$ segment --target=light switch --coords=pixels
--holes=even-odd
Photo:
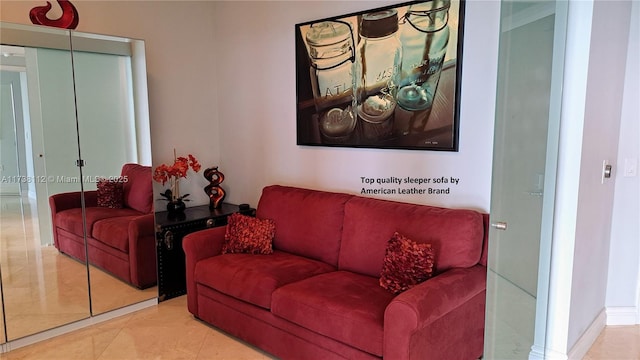
[[[633,177],[637,176],[638,160],[637,158],[626,158],[624,162],[624,177]]]

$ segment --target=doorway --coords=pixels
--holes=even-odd
[[[0,174],[1,178],[0,185],[0,196],[15,196],[28,195],[29,189],[25,151],[28,145],[24,143],[30,139],[24,136],[25,130],[23,99],[23,81],[26,80],[24,62],[16,61],[14,66],[2,65],[0,77]],[[13,51],[21,50],[20,48],[8,47],[3,46],[2,52],[4,57],[15,56]]]
[[[492,228],[490,232],[487,278],[487,300],[485,338],[485,359],[543,359],[545,354],[551,239],[558,145],[564,47],[567,19],[566,5],[561,2],[508,2],[501,5],[498,73],[491,206]]]

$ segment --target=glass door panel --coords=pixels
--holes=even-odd
[[[515,359],[544,358],[544,337],[546,326],[546,308],[552,220],[556,163],[563,48],[567,12],[559,11],[564,5],[553,2],[502,2],[494,150],[491,207],[492,228],[490,234],[487,280],[487,304],[485,336],[485,359]]]

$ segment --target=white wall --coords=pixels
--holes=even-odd
[[[616,164],[617,156],[622,102],[624,86],[628,41],[631,2],[595,1],[592,26],[584,125],[577,224],[574,260],[569,337],[568,343],[570,348],[588,328],[604,307],[607,284],[608,255],[614,192],[615,178],[602,180],[603,160],[619,169],[620,164]],[[611,41],[612,37],[621,41]]]
[[[547,344],[554,359],[581,358],[606,322],[604,312],[606,291],[615,178],[602,180],[603,161],[607,161],[618,169],[617,159],[628,44],[631,1],[581,1],[569,3],[569,25],[563,98],[559,170],[553,245],[551,285],[549,304],[549,329]],[[625,285],[636,287],[636,282]]]
[[[387,5],[394,2],[348,1],[265,1],[247,2],[215,2],[215,34],[226,34],[217,41],[217,72],[215,78],[220,90],[219,106],[221,170],[227,177],[225,183],[230,201],[256,204],[263,186],[274,183],[287,184],[358,194],[364,186],[360,177],[457,177],[461,183],[451,187],[451,195],[393,195],[379,197],[410,202],[474,208],[489,211],[491,162],[495,92],[477,89],[495,89],[497,56],[498,22],[499,6],[498,2],[472,1],[467,4],[466,31],[463,64],[459,152],[441,152],[311,147],[296,146],[296,129],[294,24]]]
[[[606,303],[607,307],[608,323],[614,325],[640,323],[640,314],[638,294],[638,273],[640,266],[640,183],[638,175],[632,176],[625,176],[625,159],[638,161],[640,154],[639,144],[640,134],[640,79],[640,2],[635,1],[632,6],[631,17],[632,18],[627,58],[620,132],[620,139],[618,147],[616,184],[612,222],[611,240]]]

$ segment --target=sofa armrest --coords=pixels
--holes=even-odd
[[[384,319],[384,348],[383,358],[388,359],[464,359],[479,358],[482,353],[483,345],[485,300],[486,288],[486,267],[479,265],[468,268],[453,268],[397,296],[386,308]]]
[[[70,192],[54,194],[49,197],[49,203],[53,214],[54,213],[59,212],[70,209],[75,208],[81,208],[81,192],[77,192]],[[93,207],[97,206],[97,193],[96,189],[91,191],[84,191],[85,203],[86,207]]]
[[[155,215],[153,212],[148,214],[142,215],[135,218],[130,222],[128,231],[130,237],[133,235],[137,237],[140,236],[155,236]]]
[[[49,197],[49,202],[52,214],[66,210],[74,208],[81,208],[81,192],[68,192],[66,193],[62,193],[54,194]]]
[[[70,192],[54,194],[49,197],[49,202],[54,239],[54,245],[58,248],[59,244],[56,227],[56,214],[62,211],[82,207],[81,192]],[[97,206],[97,191],[85,191],[85,203],[87,207],[92,206]]]
[[[198,317],[197,288],[194,277],[196,264],[201,260],[221,254],[224,241],[224,236],[226,232],[226,227],[222,226],[191,233],[185,236],[182,243],[183,249],[185,253],[187,294],[188,310]]]
[[[128,229],[129,245],[130,275],[132,284],[140,288],[144,288],[155,285],[157,281],[156,264],[155,216],[153,212],[133,218],[129,223]]]

